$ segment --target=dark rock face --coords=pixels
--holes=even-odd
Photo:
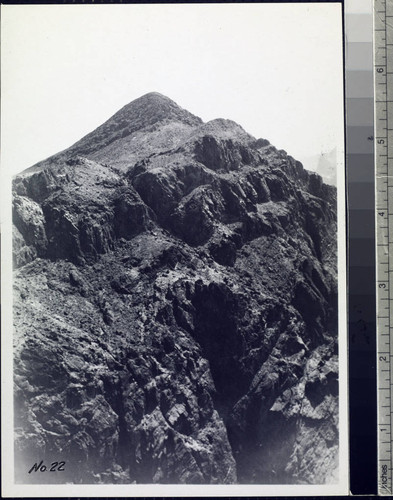
[[[230,483],[324,483],[336,480],[338,456],[338,382],[336,233],[336,191],[281,150],[277,151],[268,141],[251,137],[239,125],[227,120],[202,121],[159,94],[149,94],[123,108],[114,117],[71,148],[21,174],[14,180],[15,350],[15,448],[18,482],[43,481],[25,472],[40,458],[48,462],[63,460],[68,464],[64,473],[53,473],[48,482],[221,484]]]

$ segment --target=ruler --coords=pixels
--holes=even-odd
[[[374,0],[374,51],[375,127],[376,218],[377,266],[377,287],[376,291],[377,303],[377,373],[378,397],[378,495],[391,495],[393,490],[392,477],[393,453],[392,437],[393,427],[393,284],[393,27],[393,0]]]

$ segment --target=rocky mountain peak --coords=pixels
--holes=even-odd
[[[181,107],[169,98],[157,92],[150,92],[128,103],[100,126],[67,149],[29,168],[25,172],[34,172],[49,167],[57,167],[65,163],[70,157],[81,156],[93,160],[114,165],[123,169],[128,168],[134,159],[139,159],[149,155],[149,151],[158,151],[173,146],[189,134],[190,130],[204,123],[201,119]],[[149,133],[149,144],[145,139]]]
[[[201,125],[195,130],[195,134],[200,136],[205,135],[209,135],[214,136],[218,139],[229,139],[243,141],[255,140],[252,136],[245,131],[239,124],[234,121],[228,119],[218,118],[207,122]]]
[[[106,124],[111,124],[111,122],[120,123],[124,120],[133,128],[142,128],[147,127],[164,120],[169,121],[178,121],[195,126],[202,124],[202,120],[182,108],[169,98],[157,92],[150,92],[131,102],[125,106],[110,119]]]
[[[67,462],[67,471],[49,476],[52,482],[95,483],[172,483],[195,484],[258,483],[320,484],[335,481],[338,457],[338,369],[337,350],[336,189],[323,183],[321,177],[304,169],[302,164],[264,139],[255,139],[233,121],[220,119],[205,123],[164,96],[151,92],[125,106],[109,120],[67,150],[37,165],[31,174],[14,178],[13,220],[14,224],[15,448],[17,482],[42,481],[42,476],[26,474],[39,455],[47,464],[60,459]]]

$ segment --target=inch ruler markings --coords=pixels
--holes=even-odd
[[[378,403],[378,495],[391,495],[393,491],[392,473],[393,457],[392,433],[393,427],[393,388],[392,383],[393,367],[393,244],[393,60],[393,0],[375,0],[374,7],[374,60],[375,104],[375,167],[376,181],[375,185],[376,215],[376,231],[377,287],[376,291],[377,303],[377,365]]]

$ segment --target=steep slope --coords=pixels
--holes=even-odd
[[[15,392],[17,479],[21,482],[42,482],[42,476],[25,473],[39,459],[66,462],[66,470],[44,477],[51,482],[220,483],[322,483],[336,480],[338,453],[337,273],[336,266],[336,190],[264,139],[255,139],[234,122],[218,119],[206,124],[162,96],[150,93],[125,107],[105,124],[66,151],[14,178],[15,346]]]
[[[69,148],[29,168],[24,172],[32,172],[41,170],[46,167],[52,167],[56,164],[60,165],[70,157],[81,155],[86,158],[103,163],[109,162],[113,166],[123,169],[127,169],[136,161],[154,153],[172,148],[186,136],[192,128],[202,123],[201,119],[181,108],[172,100],[156,92],[152,92],[139,98],[125,106],[103,124]]]
[[[313,170],[321,176],[324,182],[324,183],[335,186],[337,185],[337,148],[331,149],[333,150],[322,152],[321,154],[303,158],[301,160],[307,169]]]

